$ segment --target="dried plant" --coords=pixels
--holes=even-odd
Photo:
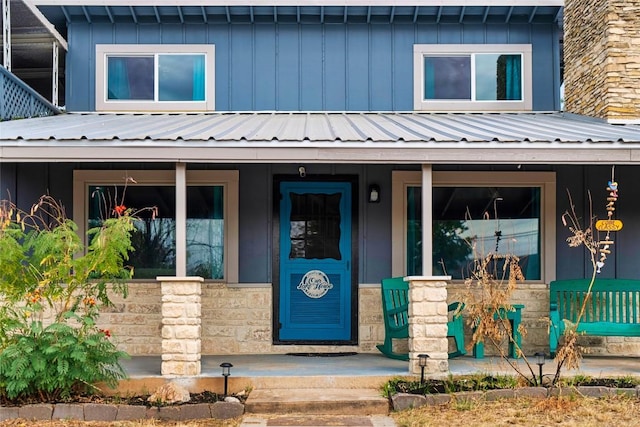
[[[588,197],[589,215],[588,220],[583,224],[577,213],[573,200],[568,190],[569,209],[563,213],[561,219],[564,226],[572,233],[566,240],[569,247],[584,247],[588,255],[592,268],[591,276],[586,296],[582,302],[578,315],[574,323],[565,320],[566,326],[563,336],[563,342],[560,346],[555,357],[556,365],[556,370],[553,380],[553,385],[560,379],[562,368],[571,369],[578,368],[586,349],[578,344],[578,336],[577,329],[585,314],[587,303],[591,301],[592,291],[597,275],[605,265],[607,255],[611,253],[611,247],[614,243],[611,234],[611,230],[607,230],[603,239],[599,239],[599,235],[595,230],[596,217],[593,213],[591,192],[587,192]],[[618,183],[612,178],[607,187],[608,194],[606,207],[608,220],[612,219],[618,197]]]
[[[519,376],[523,377],[530,384],[537,385],[537,379],[531,365],[519,346],[507,314],[515,310],[511,302],[512,296],[517,284],[523,282],[525,278],[521,269],[519,256],[509,253],[501,253],[492,251],[486,254],[482,254],[482,248],[478,248],[476,239],[472,238],[468,242],[472,249],[473,260],[469,268],[465,282],[466,290],[463,296],[464,308],[467,317],[467,321],[474,331],[469,349],[481,342],[491,344],[498,352],[501,358],[507,362]],[[510,359],[504,344],[511,344],[520,358],[524,361],[528,372]],[[519,325],[518,332],[523,338],[527,332],[523,325]],[[496,231],[496,239],[500,238],[501,234]],[[487,213],[484,219],[489,219]]]
[[[520,375],[532,384],[537,385],[539,381],[531,365],[518,346],[505,313],[515,310],[510,300],[517,283],[525,280],[517,256],[507,253],[490,252],[484,256],[476,246],[476,242],[472,238],[468,243],[473,249],[474,259],[469,269],[466,280],[467,290],[463,298],[468,321],[474,331],[470,348],[479,342],[488,342],[498,350],[501,357]],[[578,344],[578,327],[585,314],[597,274],[601,272],[614,243],[610,228],[606,229],[605,235],[601,240],[595,226],[597,217],[593,216],[591,195],[588,191],[589,215],[587,222],[583,224],[577,213],[570,193],[568,192],[570,208],[561,215],[562,224],[572,233],[566,240],[569,247],[584,247],[589,255],[592,271],[587,297],[583,300],[575,323],[568,323],[565,329],[562,343],[555,357],[556,369],[551,385],[555,384],[559,381],[562,370],[578,368],[585,349]],[[608,221],[612,219],[618,197],[618,184],[613,178],[612,168],[612,178],[607,187],[608,194],[606,208]],[[505,340],[516,347],[516,351],[523,360],[528,372],[524,372],[509,359],[504,348]],[[526,333],[526,329],[520,325],[519,332],[523,337]],[[496,230],[496,242],[501,236]],[[489,219],[486,213],[484,219]]]
[[[520,348],[508,317],[508,313],[515,310],[510,301],[517,284],[525,280],[520,267],[519,258],[512,254],[503,254],[491,252],[486,255],[475,259],[469,277],[465,280],[466,291],[463,297],[468,323],[474,330],[469,348],[480,342],[491,344],[498,352],[499,356],[509,364],[517,374],[531,384],[537,384],[537,380],[532,367]],[[515,347],[516,354],[525,362],[528,372],[524,371],[521,367],[510,359],[505,344],[509,344]],[[523,338],[527,333],[526,328],[521,323],[517,331]]]

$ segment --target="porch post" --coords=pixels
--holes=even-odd
[[[448,352],[447,329],[448,314],[447,299],[447,283],[451,280],[451,276],[413,276],[405,278],[409,283],[409,342],[410,374],[420,374],[421,369],[418,363],[418,354],[425,354],[429,356],[425,372],[431,377],[444,377],[448,372]]]
[[[428,164],[422,164],[422,182],[421,186],[422,196],[422,267],[422,274],[425,276],[431,276],[433,273],[432,259],[433,223],[433,192],[432,187],[433,183],[432,172],[432,166]]]
[[[175,234],[176,244],[176,277],[183,277],[187,275],[186,246],[186,215],[187,217],[186,208],[187,201],[186,198],[187,185],[186,176],[186,163],[176,163],[175,168],[175,181],[176,203]]]
[[[161,306],[162,316],[162,353],[161,374],[168,376],[189,376],[200,375],[201,371],[201,287],[204,279],[200,277],[156,277],[161,283],[162,302]]]
[[[51,103],[58,108],[59,104],[58,82],[59,78],[58,72],[59,68],[59,47],[57,41],[53,41],[52,44],[52,94]]]
[[[12,67],[11,60],[12,53],[11,48],[11,23],[10,4],[10,0],[2,0],[3,31],[3,66],[10,72]]]

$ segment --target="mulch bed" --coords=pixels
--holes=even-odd
[[[0,395],[0,406],[12,407],[17,406],[22,406],[30,404],[51,403],[94,403],[117,404],[143,406],[151,407],[154,406],[168,406],[147,401],[149,395],[121,396],[78,395],[63,399],[52,400],[40,399],[34,397],[26,398],[9,399]],[[208,391],[190,394],[191,400],[185,403],[179,403],[183,405],[205,403],[213,403],[224,400],[224,396]],[[247,398],[243,396],[235,396],[242,401]]]

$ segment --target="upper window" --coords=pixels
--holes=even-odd
[[[554,240],[552,223],[555,194],[555,178],[552,173],[462,172],[434,172],[430,202],[432,206],[431,213],[432,243],[431,258],[433,274],[451,276],[455,281],[470,277],[476,257],[483,258],[490,253],[515,255],[519,257],[522,270],[527,281],[538,281],[549,278],[555,269],[551,267]],[[393,203],[404,207],[393,219],[394,262],[393,275],[423,275],[422,232],[423,228],[421,172],[405,172],[395,171],[393,175]]]
[[[101,111],[209,111],[214,110],[214,62],[215,50],[213,45],[96,45],[96,110]]]
[[[179,225],[186,230],[186,272],[188,276],[197,276],[213,280],[224,280],[231,283],[237,283],[237,219],[238,171],[187,171],[186,188],[181,189],[186,197],[186,219],[177,214],[175,175],[174,171],[75,171],[74,176],[74,189],[78,203],[74,204],[74,218],[84,218],[78,222],[80,232],[85,234],[86,229],[99,226],[105,218],[111,215],[116,206],[124,206],[138,209],[155,206],[158,212],[141,211],[137,213],[136,229],[131,237],[135,250],[129,254],[128,264],[133,267],[134,279],[154,279],[158,276],[176,276],[176,261],[180,245],[176,245],[176,230]],[[123,186],[127,176],[134,180]]]
[[[487,111],[492,110],[532,110],[531,67],[531,45],[414,45],[414,110],[444,110],[448,111],[475,110]]]

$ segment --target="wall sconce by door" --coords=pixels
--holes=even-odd
[[[380,201],[380,186],[377,184],[372,184],[369,186],[368,195],[368,202],[371,203],[379,203]]]

